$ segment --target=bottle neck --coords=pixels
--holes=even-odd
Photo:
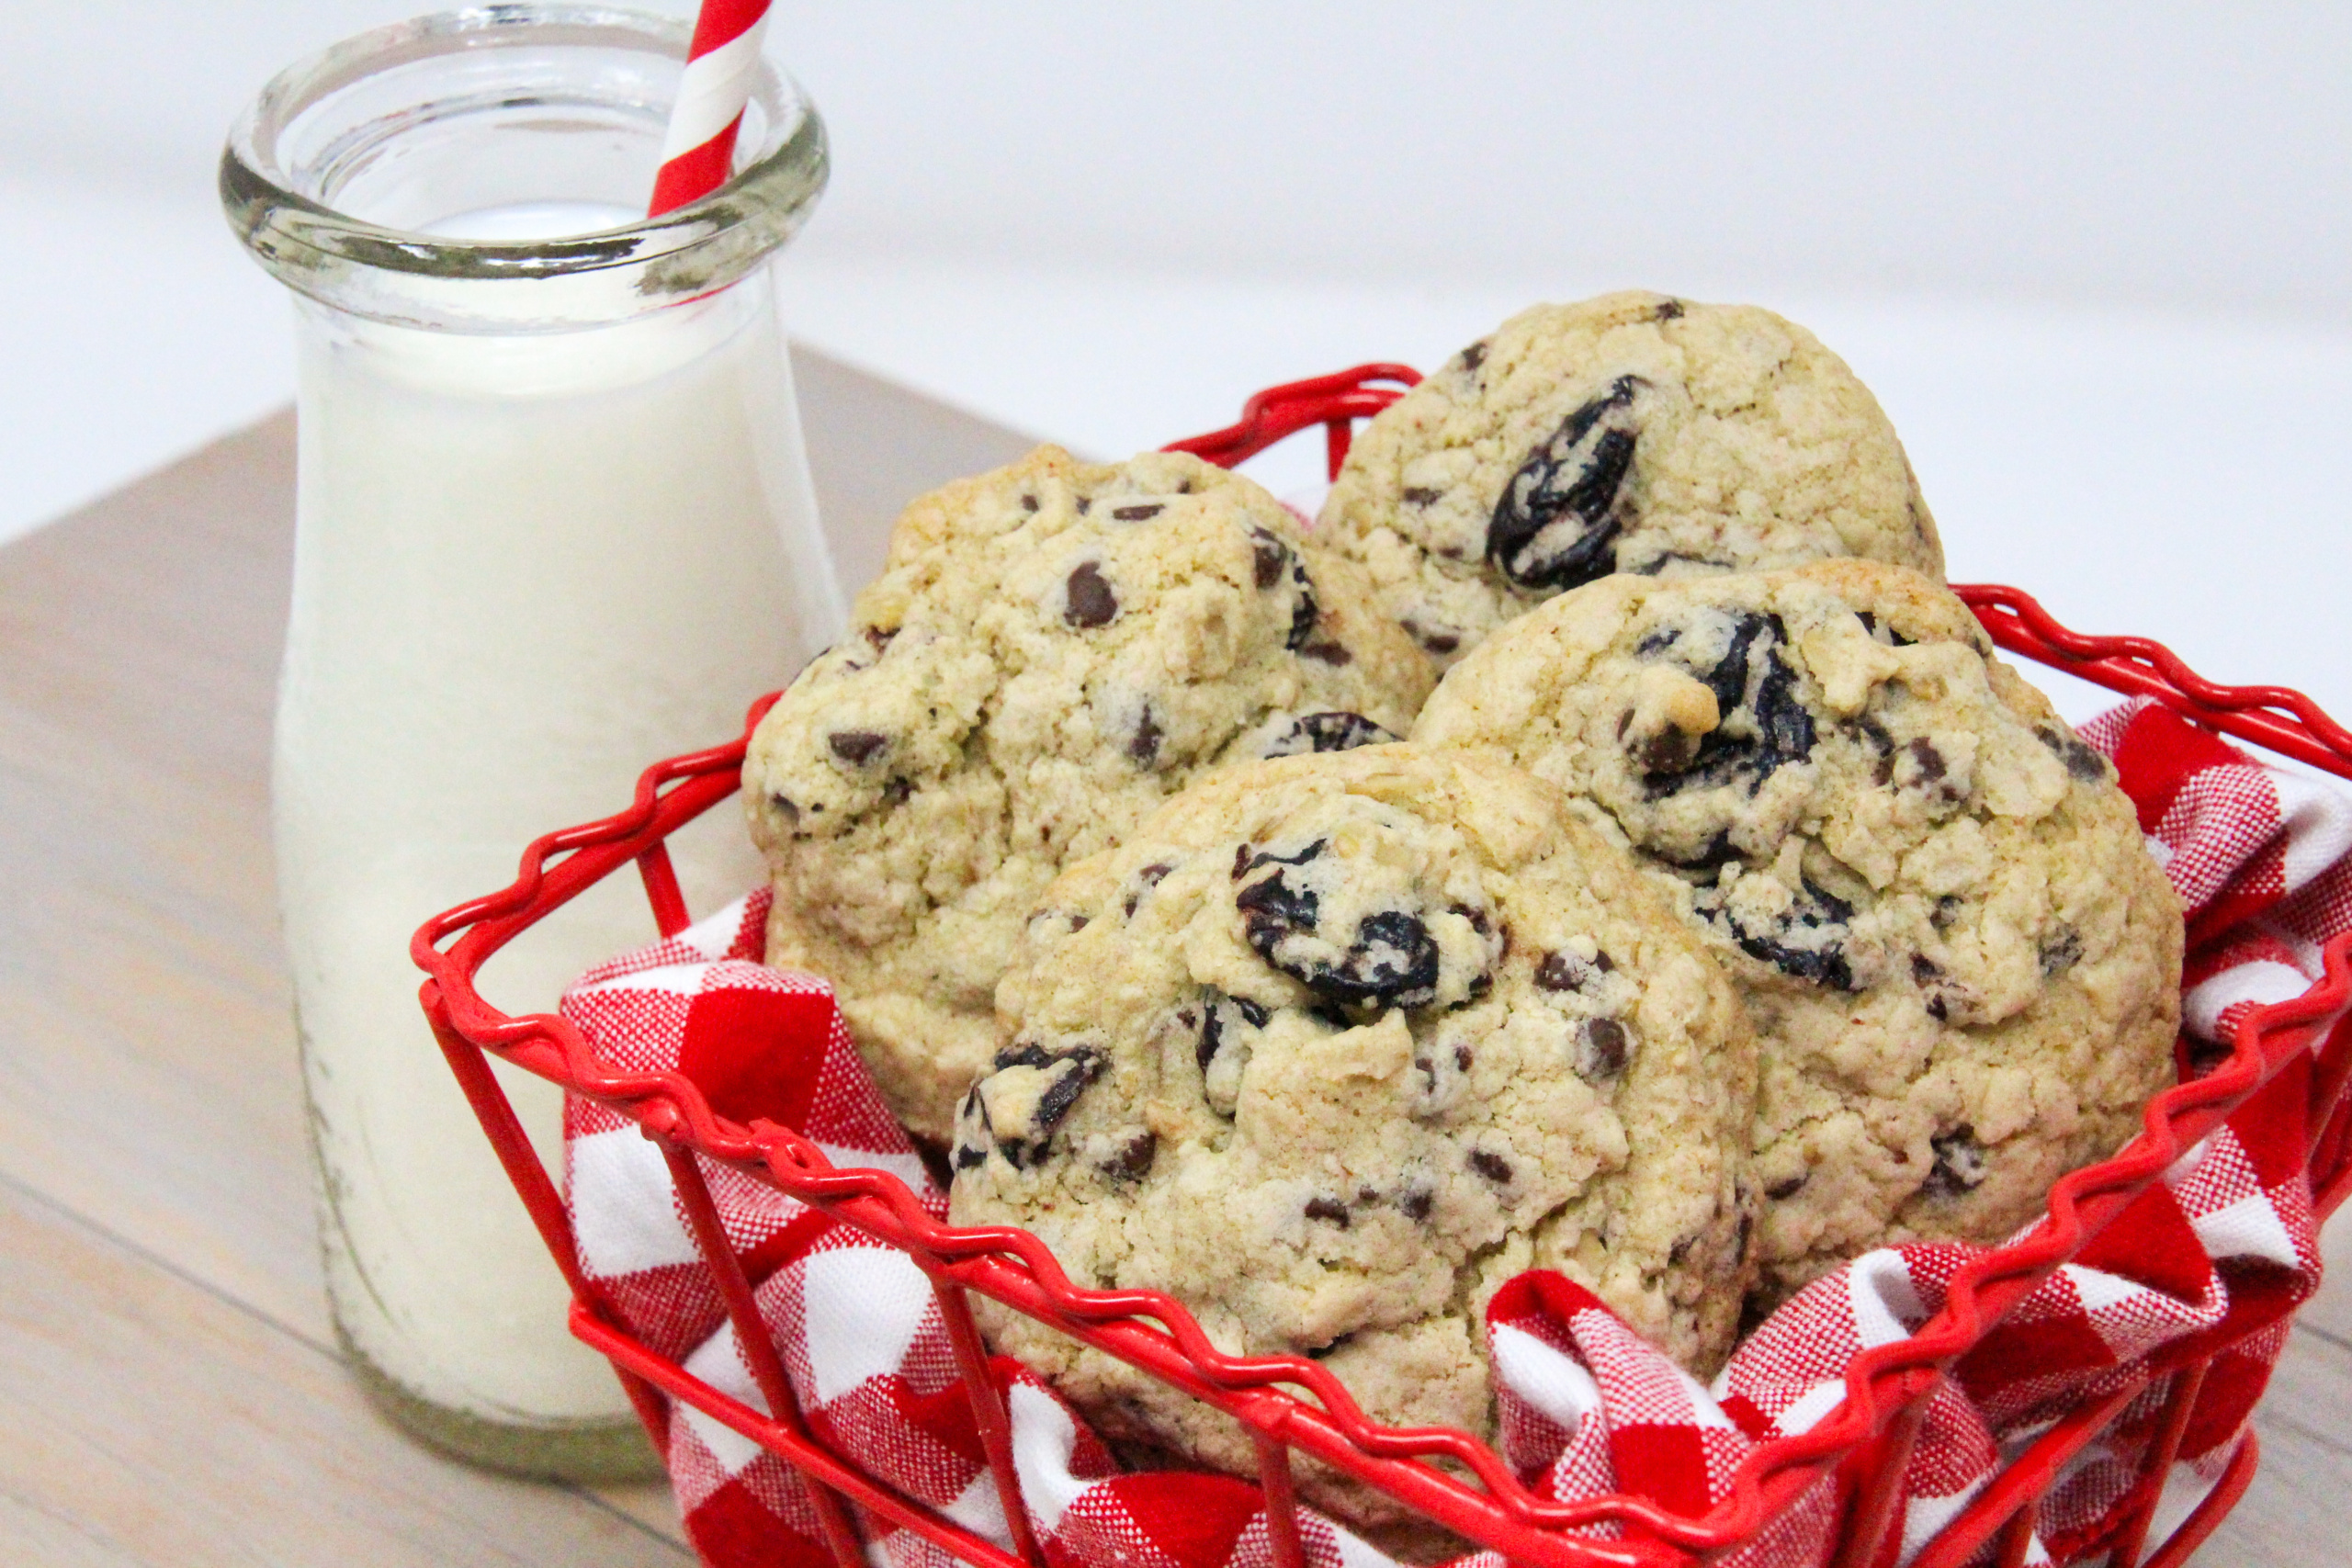
[[[220,183],[230,222],[263,266],[308,299],[353,318],[444,333],[515,335],[613,325],[723,289],[758,268],[803,222],[824,186],[829,165],[822,121],[788,80],[765,66],[746,111],[736,176],[711,196],[653,219],[635,219],[650,191],[688,35],[679,19],[571,4],[527,4],[447,14],[362,34],[279,74],[239,121],[223,153]],[[586,231],[547,237],[566,213],[571,222],[621,220]]]

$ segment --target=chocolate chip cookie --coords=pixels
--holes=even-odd
[[[1614,572],[1673,576],[1793,566],[1838,556],[1882,559],[1942,577],[1941,547],[1898,439],[1875,400],[1845,364],[1804,329],[1758,307],[1705,304],[1629,291],[1572,305],[1539,305],[1510,319],[1372,421],[1354,445],[1323,513],[1319,535],[1368,567],[1385,610],[1442,670],[1500,625],[1556,593]]]
[[[1555,790],[1497,758],[1385,745],[1238,767],[1196,783],[1109,852],[1073,864],[1046,894],[998,996],[1012,1037],[963,1104],[954,1154],[953,1217],[960,1224],[1017,1223],[1036,1232],[1081,1286],[1163,1290],[1185,1303],[1229,1353],[1297,1352],[1322,1359],[1375,1419],[1492,1430],[1481,1313],[1498,1285],[1528,1267],[1556,1268],[1588,1284],[1672,1356],[1703,1372],[1729,1351],[1753,1240],[1744,1135],[1752,1111],[1753,1043],[1733,987],[1628,856],[1576,818]],[[1204,1405],[1013,1314],[976,1302],[999,1348],[1040,1370],[1108,1432],[1244,1473],[1255,1463],[1247,1435]],[[1362,1526],[1396,1521],[1385,1500],[1325,1470],[1305,1469],[1306,1494]]]
[[[1920,1236],[1993,1242],[2036,1214],[2056,1176],[2110,1153],[2135,1131],[2143,1103],[2171,1078],[2183,933],[2180,908],[2106,761],[2068,730],[2043,696],[1998,660],[1967,606],[1937,584],[1901,568],[1849,559],[1775,573],[1673,581],[1618,576],[1575,590],[1503,629],[1446,676],[1414,732],[1426,745],[1496,747],[1570,793],[1601,827],[1635,849],[1658,886],[1724,963],[1748,999],[1763,1061],[1756,1147],[1767,1298],[1777,1298],[1871,1246]]]
[[[1181,454],[1148,454],[1117,465],[1086,465],[1046,446],[1023,461],[920,498],[896,525],[884,575],[857,598],[854,634],[805,669],[756,730],[743,774],[753,834],[770,861],[777,894],[768,932],[769,962],[813,970],[833,981],[853,1034],[891,1107],[916,1134],[944,1144],[958,1099],[997,1049],[992,994],[1032,905],[1064,863],[1116,843],[1166,797],[1207,769],[1235,761],[1386,740],[1408,727],[1430,682],[1425,663],[1402,633],[1374,612],[1361,569],[1308,543],[1292,515],[1255,483]]]

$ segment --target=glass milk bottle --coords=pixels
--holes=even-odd
[[[349,1361],[381,1407],[434,1444],[502,1469],[587,1479],[651,1472],[653,1460],[606,1365],[565,1333],[565,1292],[447,1072],[421,1014],[406,942],[424,917],[511,881],[521,847],[544,831],[619,809],[644,764],[737,734],[748,704],[840,633],[844,613],[818,525],[766,260],[805,218],[826,177],[822,125],[788,81],[765,69],[744,120],[734,180],[708,198],[643,220],[687,35],[684,23],[599,6],[509,5],[419,20],[358,37],[279,75],[234,129],[220,175],[231,222],[262,265],[294,291],[299,346],[299,491],[294,590],[276,728],[274,805],[277,869],[310,1100],[330,1303]],[[484,991],[508,1011],[550,1010],[564,981],[594,960],[650,939],[643,903],[616,886],[571,906],[484,973]],[[687,845],[678,869],[699,908],[755,883],[756,860],[723,825]],[[560,1097],[544,1082],[503,1072],[545,1160],[559,1159]]]

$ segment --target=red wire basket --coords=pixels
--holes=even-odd
[[[1760,1444],[1721,1504],[1693,1517],[1628,1495],[1563,1503],[1533,1494],[1489,1446],[1458,1430],[1385,1428],[1367,1420],[1327,1369],[1300,1356],[1229,1357],[1216,1349],[1183,1306],[1159,1293],[1073,1288],[1036,1237],[1013,1228],[956,1228],[933,1218],[895,1175],[836,1167],[807,1138],[763,1122],[754,1130],[720,1117],[681,1074],[617,1071],[558,1016],[505,1016],[480,997],[474,978],[492,953],[594,884],[634,866],[663,936],[691,923],[664,840],[737,792],[749,731],[744,739],[649,768],[628,809],[530,844],[514,885],[434,918],[413,938],[424,1004],[450,1066],[572,1292],[571,1332],[609,1359],[658,1447],[666,1441],[670,1398],[702,1411],[790,1463],[808,1482],[839,1568],[865,1568],[848,1503],[985,1568],[1044,1568],[1021,1506],[1008,1416],[965,1295],[976,1291],[1134,1365],[1235,1417],[1254,1434],[1276,1568],[1304,1568],[1288,1456],[1300,1450],[1517,1562],[1559,1568],[1704,1563],[1744,1545],[1827,1474],[1839,1494],[1838,1565],[1870,1562],[1898,1522],[1898,1486],[1931,1393],[1947,1370],[2052,1271],[2076,1255],[2172,1162],[2302,1052],[2315,1051],[2308,1168],[2321,1217],[2352,1191],[2352,1111],[2341,1094],[2352,1068],[2352,935],[2326,947],[2324,977],[2300,998],[2256,1010],[2240,1024],[2222,1066],[2158,1096],[2126,1149],[2055,1184],[2045,1219],[2020,1242],[1986,1252],[1952,1280],[1945,1307],[1911,1337],[1863,1352],[1848,1368],[1845,1404],[1805,1433]],[[1008,1552],[812,1440],[693,1153],[736,1168],[906,1252],[933,1285],[1013,1541]],[[484,1056],[491,1054],[628,1116],[662,1147],[691,1230],[773,1416],[728,1395],[634,1337],[582,1268],[563,1204]],[[2352,779],[2352,736],[2296,691],[2209,683],[2154,642],[2072,633],[2015,588],[1968,584],[1955,588],[2004,649],[2118,692],[2151,697],[2198,724]],[[2024,1562],[2039,1502],[2067,1461],[2098,1437],[2145,1386],[2134,1383],[2080,1409],[2020,1452],[1913,1561],[1917,1568],[1958,1568],[1991,1545],[2004,1568]],[[1407,367],[1374,364],[1259,393],[1232,427],[1173,445],[1227,467],[1310,426],[1322,425],[1335,473],[1354,427],[1419,378]],[[2174,1382],[2154,1453],[2109,1553],[2110,1568],[2169,1568],[2185,1561],[2245,1491],[2259,1458],[2251,1431],[2203,1503],[2147,1554],[2146,1534],[2192,1402],[2217,1347]]]

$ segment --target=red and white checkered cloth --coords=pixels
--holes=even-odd
[[[2177,1365],[2225,1344],[2199,1393],[2155,1526],[2160,1540],[2222,1472],[2320,1266],[2305,1167],[2308,1063],[2290,1067],[2197,1147],[1955,1366],[1931,1402],[1902,1488],[1903,1528],[1887,1561],[1907,1560],[2015,1453],[2074,1408],[2156,1373],[2108,1434],[2072,1460],[2043,1505],[2031,1562],[2072,1562],[2101,1551],[2153,1438]],[[1908,1336],[1939,1308],[1953,1273],[1979,1249],[1947,1243],[1876,1250],[1807,1288],[1747,1337],[1712,1388],[1702,1386],[1633,1334],[1590,1293],[1555,1272],[1532,1271],[1506,1285],[1487,1313],[1504,1456],[1533,1487],[1562,1499],[1626,1492],[1691,1515],[1722,1499],[1741,1460],[1761,1439],[1807,1430],[1839,1405],[1847,1363],[1861,1349]],[[1010,1539],[929,1282],[905,1255],[749,1179],[705,1163],[705,1170],[816,1440],[986,1538]],[[2352,801],[2300,775],[2262,764],[2144,701],[2095,720],[2084,737],[2115,761],[2145,831],[2190,910],[2185,1016],[2206,1060],[2248,1009],[2301,995],[2320,974],[2320,945],[2352,924]],[[564,998],[563,1012],[615,1066],[682,1069],[726,1117],[790,1125],[838,1163],[891,1169],[937,1214],[945,1201],[870,1084],[822,982],[761,965],[764,892],[677,936],[592,970]],[[1255,1484],[1194,1472],[1123,1473],[1081,1418],[1028,1371],[1001,1359],[1024,1507],[1054,1568],[1267,1568],[1272,1553]],[[567,1190],[583,1266],[645,1342],[755,1409],[764,1407],[681,1214],[660,1151],[617,1113],[575,1100],[567,1113]],[[786,1464],[700,1412],[678,1406],[667,1459],[691,1538],[712,1568],[815,1568],[830,1561],[804,1486]],[[1747,1568],[1821,1563],[1837,1521],[1826,1483],[1728,1561]],[[1303,1524],[1311,1568],[1373,1568],[1385,1558],[1330,1522],[1308,1514]],[[860,1519],[875,1562],[924,1568],[946,1560],[917,1535]],[[1460,1568],[1501,1568],[1486,1553]]]

